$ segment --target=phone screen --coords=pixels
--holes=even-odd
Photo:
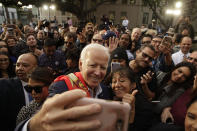
[[[119,62],[112,62],[111,65],[111,70],[112,72],[120,68],[121,67]]]

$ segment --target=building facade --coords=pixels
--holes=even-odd
[[[126,17],[129,21],[129,27],[130,29],[134,27],[139,27],[142,25],[148,26],[148,24],[150,24],[152,20],[152,12],[148,7],[144,6],[141,0],[118,0],[115,2],[107,3],[102,5],[97,8],[94,14],[96,17],[97,24],[98,23],[102,22],[100,20],[103,14],[107,15],[109,19],[111,19],[114,23],[115,25],[120,24],[121,26],[123,18]]]

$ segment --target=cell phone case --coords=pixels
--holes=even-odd
[[[128,103],[115,101],[110,101],[101,99],[87,98],[83,98],[75,102],[72,106],[79,106],[96,103],[100,104],[102,107],[102,112],[98,114],[79,119],[80,120],[84,120],[84,121],[97,119],[101,121],[102,125],[99,129],[93,131],[126,131],[128,130],[128,126],[130,113],[131,107]]]

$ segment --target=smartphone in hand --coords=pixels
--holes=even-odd
[[[111,62],[111,72],[112,72],[120,68],[121,67],[119,62]]]
[[[98,129],[93,131],[126,131],[128,130],[128,126],[130,113],[131,107],[128,103],[115,101],[110,101],[101,99],[87,98],[81,98],[71,105],[71,107],[75,106],[79,106],[91,104],[96,103],[100,104],[102,108],[102,111],[99,113],[95,115],[94,115],[79,119],[80,120],[85,121],[92,120],[96,120],[96,119],[101,121],[101,127]]]

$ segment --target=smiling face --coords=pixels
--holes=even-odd
[[[6,70],[8,68],[9,64],[9,59],[7,55],[5,55],[1,54],[0,57],[0,70]]]
[[[112,88],[114,93],[117,98],[122,99],[125,94],[133,92],[131,91],[136,88],[136,85],[133,81],[133,83],[128,79],[130,78],[127,78],[125,74],[117,72],[113,75],[112,80]]]
[[[188,67],[184,66],[180,67],[174,70],[171,75],[171,81],[175,82],[176,83],[182,83],[186,81],[187,79],[191,74],[190,69]]]
[[[79,68],[82,75],[87,85],[91,88],[96,88],[104,78],[105,77],[108,64],[108,60],[109,58],[105,51],[100,49],[94,48],[94,50],[90,49],[86,52],[86,55],[84,60],[81,60],[80,58],[79,64]]]
[[[180,46],[181,50],[184,54],[188,53],[192,45],[192,41],[190,37],[184,37],[181,42]]]
[[[11,47],[15,46],[16,44],[16,40],[11,38],[10,37],[7,41],[8,46]]]
[[[137,52],[136,53],[136,59],[135,60],[137,65],[141,68],[145,68],[149,66],[151,64],[149,63],[153,61],[152,60],[154,57],[154,52],[151,48],[147,47],[145,47],[145,48]]]
[[[197,131],[197,102],[195,102],[188,108],[187,113],[185,119],[185,131]]]
[[[158,37],[154,37],[156,38],[153,38],[151,43],[154,47],[156,52],[160,52],[159,47],[162,41],[162,39]]]
[[[129,35],[130,34],[122,34],[120,38],[119,45],[121,47],[127,48],[129,44],[129,38],[130,40]]]
[[[28,36],[27,41],[28,42],[26,42],[28,46],[33,47],[31,46],[36,46],[37,44],[37,42],[34,36],[33,35],[29,35],[31,36]]]
[[[33,55],[29,54],[24,54],[20,56],[19,57],[16,63],[16,67],[15,71],[18,78],[19,76],[19,79],[24,81],[27,82],[28,80],[28,74],[30,74],[37,65],[37,61],[35,57]]]

